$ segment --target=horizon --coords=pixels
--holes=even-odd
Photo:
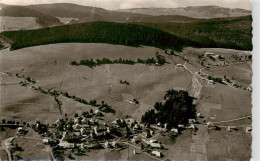
[[[196,2],[192,0],[181,0],[183,1],[175,0],[163,0],[167,3],[162,4],[159,3],[154,0],[145,0],[141,1],[135,0],[84,0],[56,0],[55,2],[48,0],[0,0],[0,3],[7,5],[26,6],[30,5],[34,5],[59,4],[73,4],[77,5],[93,7],[102,8],[108,10],[112,10],[133,9],[156,8],[182,8],[191,7],[212,6],[216,6],[225,8],[236,9],[243,9],[247,10],[252,11],[252,5],[251,0],[216,0],[217,1],[210,0],[197,0]],[[187,3],[188,1],[194,3]],[[220,2],[216,3],[216,1]]]

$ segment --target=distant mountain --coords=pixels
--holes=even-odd
[[[60,25],[62,24],[59,20],[58,18],[45,14],[41,12],[36,11],[23,6],[16,6],[1,4],[0,2],[0,16],[18,17],[35,17],[38,24],[39,24],[43,27],[50,26]]]
[[[182,16],[177,16],[173,15],[167,16],[164,15],[160,16],[155,16],[133,13],[106,10],[101,8],[85,6],[67,3],[57,3],[55,4],[49,4],[33,5],[27,6],[27,8],[50,15],[50,16],[62,18],[73,18],[70,23],[78,23],[83,22],[100,21],[121,22],[192,22],[198,20],[193,18]]]
[[[178,15],[195,18],[202,18],[206,19],[213,18],[218,18],[235,17],[239,17],[244,16],[251,15],[251,11],[243,9],[233,9],[216,6],[189,6],[191,7],[181,8],[137,8],[129,9],[117,10],[121,12],[135,13],[149,15],[155,16],[166,15]]]
[[[155,23],[169,23],[173,22],[184,23],[191,23],[200,21],[201,19],[231,17],[237,17],[249,15],[251,14],[251,11],[240,9],[234,9],[224,8],[216,6],[207,6],[191,7],[171,9],[163,8],[146,8],[132,9],[112,11],[96,7],[84,6],[79,5],[75,4],[65,3],[57,3],[55,4],[46,4],[23,6],[14,6],[10,5],[0,4],[0,16],[18,17],[31,17],[35,18],[31,24],[38,24],[40,26],[36,28],[55,26],[66,24],[71,24],[89,22],[100,21],[128,23],[146,23],[150,22]],[[12,28],[15,24],[16,28],[22,28],[27,25],[20,25],[19,27],[19,23],[14,23],[11,17],[9,21],[7,17],[6,17],[4,22],[8,22],[8,27]],[[5,31],[10,29],[2,29]],[[18,19],[22,22],[24,20]],[[30,29],[29,27],[24,29]]]

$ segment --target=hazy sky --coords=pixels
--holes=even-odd
[[[251,0],[0,0],[0,4],[1,3],[16,5],[20,5],[37,4],[58,3],[74,3],[87,6],[91,6],[102,7],[102,8],[114,10],[115,9],[137,8],[148,7],[153,7],[174,8],[179,7],[194,6],[215,5],[231,8],[240,8],[247,9],[251,10]]]

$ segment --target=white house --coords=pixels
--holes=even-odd
[[[250,126],[248,127],[246,127],[246,133],[251,133],[252,131],[252,127]]]
[[[170,132],[178,134],[176,133],[178,133],[178,129],[174,128],[173,127],[170,131]]]
[[[197,121],[194,119],[188,119],[190,125],[191,124],[195,124]]]
[[[181,124],[180,125],[179,123],[178,128],[185,128],[185,126]]]
[[[200,118],[204,118],[204,115],[200,113],[197,113],[197,117]]]
[[[50,143],[49,142],[49,139],[45,139],[47,138],[43,139],[43,143],[46,144]]]
[[[154,155],[158,157],[162,157],[162,153],[158,151],[152,151],[152,155]]]

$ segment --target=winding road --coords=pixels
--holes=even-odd
[[[6,152],[8,156],[8,160],[11,161],[12,161],[12,156],[8,148],[9,148],[11,140],[12,140],[16,137],[12,137],[8,138],[4,140],[1,142],[1,146]]]

